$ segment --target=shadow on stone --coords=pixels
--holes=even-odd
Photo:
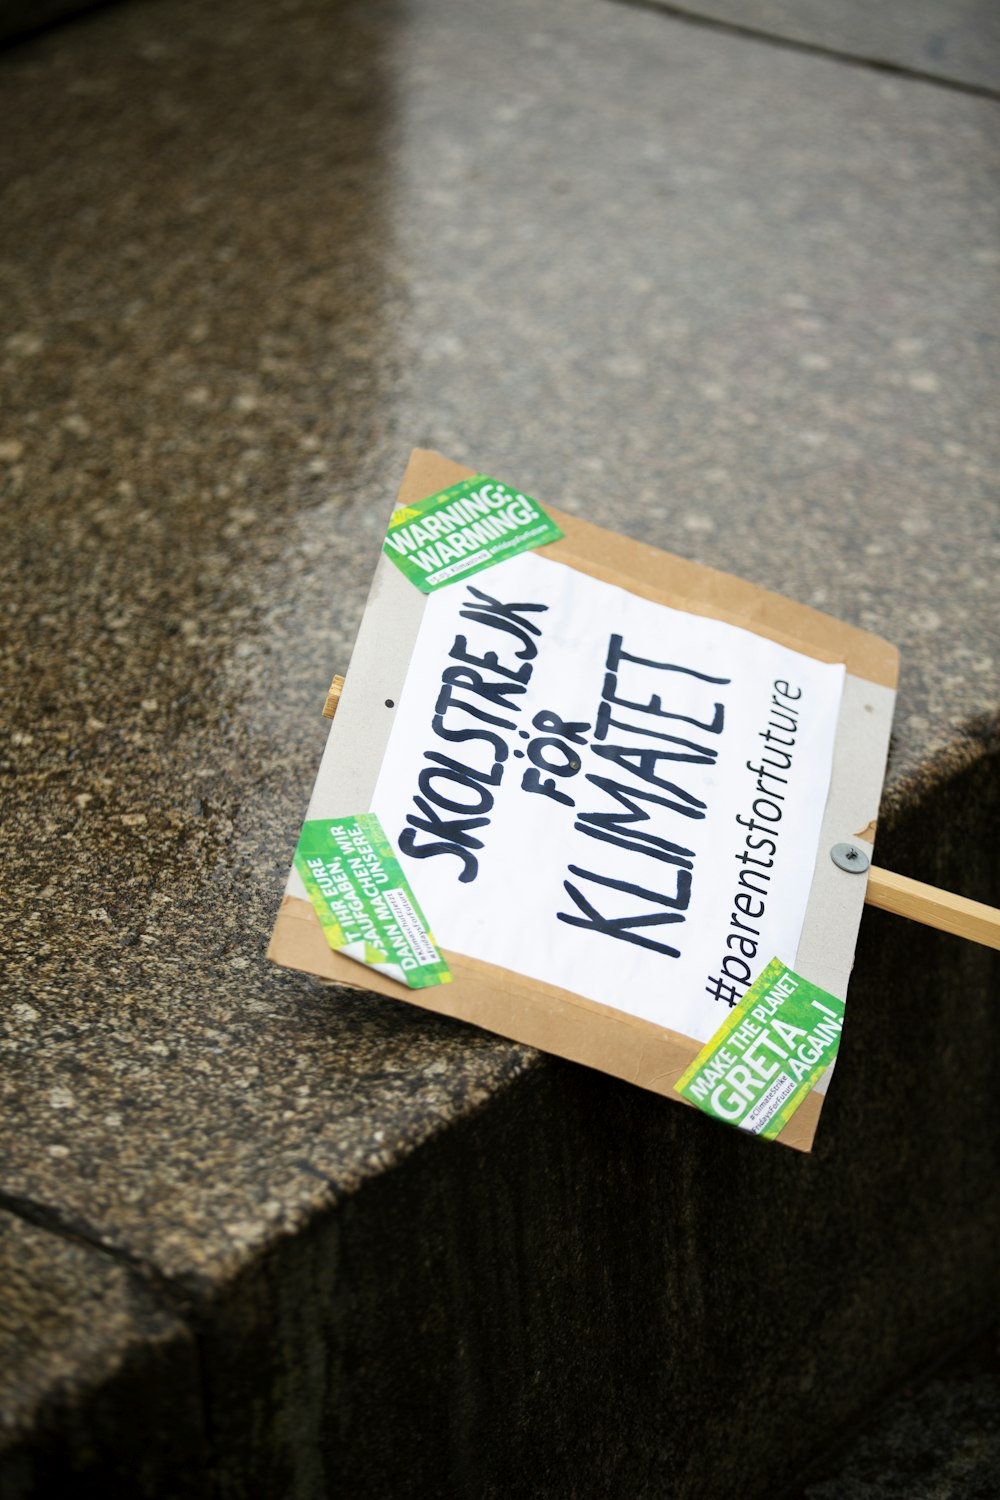
[[[284,1243],[204,1313],[203,1345],[208,1396],[226,1496],[345,1493],[355,1496],[605,1496],[612,1493],[713,1499],[770,1493],[906,1372],[918,1369],[990,1316],[996,1289],[996,1125],[989,1108],[1000,1081],[992,1018],[996,963],[988,951],[869,910],[863,923],[844,1045],[813,1156],[784,1151],[581,1068],[550,1060],[299,1236]],[[983,899],[992,888],[995,847],[981,835],[998,811],[997,763],[986,758],[881,831],[880,860]]]

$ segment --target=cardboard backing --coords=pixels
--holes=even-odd
[[[897,649],[879,638],[753,584],[617,535],[542,503],[565,533],[564,539],[539,549],[536,555],[616,585],[652,601],[732,623],[823,661],[846,663],[847,674],[836,740],[831,784],[802,935],[796,955],[785,960],[811,980],[845,999],[864,899],[866,877],[839,871],[828,856],[829,847],[845,838],[873,843],[899,665]],[[694,1039],[534,979],[445,949],[454,983],[415,991],[332,951],[293,868],[283,898],[268,953],[275,962],[338,983],[381,993],[598,1069],[684,1104],[672,1086],[703,1046]],[[307,816],[313,818],[349,816],[368,811],[391,724],[389,704],[399,701],[426,599],[383,554],[380,558]],[[396,503],[411,504],[475,473],[425,449],[413,451]],[[802,1104],[777,1139],[798,1150],[810,1150],[829,1074]]]

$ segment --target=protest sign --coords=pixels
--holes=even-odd
[[[892,712],[898,654],[885,642],[754,586],[616,536],[556,511],[545,501],[546,535],[559,539],[467,569],[427,593],[387,555],[379,567],[307,818],[314,833],[324,821],[370,816],[426,923],[439,947],[405,983],[392,976],[391,937],[372,950],[383,962],[367,970],[331,948],[329,912],[302,881],[302,849],[289,881],[270,952],[281,963],[403,998],[599,1068],[675,1099],[674,1086],[777,952],[828,995],[845,997],[866,881],[836,868],[827,851],[843,838],[872,841]],[[399,499],[410,515],[440,514],[441,500],[469,494],[468,472],[431,453],[412,458]],[[808,1150],[821,1104],[822,1081],[781,1128],[778,1140]],[[336,885],[347,873],[329,865],[321,875]],[[519,492],[486,480],[501,497]]]

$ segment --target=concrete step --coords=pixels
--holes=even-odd
[[[332,990],[266,964],[264,952],[324,738],[323,692],[349,653],[395,486],[411,445],[433,446],[604,525],[771,586],[898,642],[905,662],[879,831],[879,863],[977,899],[997,900],[997,295],[993,101],[595,0],[353,3],[154,0],[101,9],[0,55],[0,469],[6,545],[4,810],[12,835],[5,885],[1,1186],[10,1270],[0,1286],[0,1495],[286,1496],[750,1497],[790,1485],[848,1424],[995,1315],[998,1225],[996,963],[986,952],[871,910],[863,925],[841,1059],[812,1156],[781,1151],[614,1081],[362,992]]]
[[[804,1500],[990,1500],[1000,1492],[1000,1366],[996,1332],[992,1330],[921,1380],[911,1383],[866,1422],[863,1430],[824,1458],[807,1481],[790,1492]]]

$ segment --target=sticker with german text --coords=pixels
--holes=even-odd
[[[365,814],[352,817],[306,821],[293,860],[331,948],[414,989],[450,982],[452,977],[377,816]]]
[[[481,473],[416,503],[398,508],[392,515],[382,550],[421,591],[427,594],[524,551],[558,540],[564,534],[534,499]]]
[[[771,1140],[776,1137],[837,1054],[843,1024],[844,1002],[801,977],[776,958],[770,962],[676,1084],[675,1089],[690,1102],[716,1118]]]

